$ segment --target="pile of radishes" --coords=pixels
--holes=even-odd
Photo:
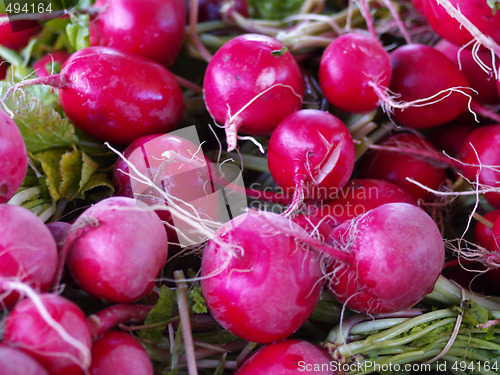
[[[300,374],[340,374],[339,365],[352,365],[347,373],[371,373],[362,364],[400,358],[402,363],[450,361],[457,357],[484,367],[487,350],[500,351],[500,15],[497,4],[481,0],[326,1],[313,0],[288,8],[271,1],[267,14],[258,0],[148,0],[88,0],[54,20],[46,21],[42,15],[14,21],[4,15],[0,24],[1,92],[0,109],[0,301],[2,308],[0,335],[0,374],[5,375]],[[441,336],[432,347],[413,349],[396,341],[421,330]],[[460,335],[468,328],[472,339],[462,348]]]

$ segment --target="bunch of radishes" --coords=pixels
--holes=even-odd
[[[1,374],[187,374],[207,373],[263,374],[340,373],[334,363],[364,363],[371,354],[353,355],[358,329],[367,348],[379,354],[375,340],[385,341],[414,316],[424,329],[426,308],[450,306],[444,316],[456,318],[456,325],[435,324],[448,341],[412,361],[454,358],[448,355],[470,309],[481,313],[471,335],[489,332],[477,342],[478,350],[500,350],[500,303],[497,296],[486,300],[473,292],[500,294],[500,114],[499,42],[500,17],[486,0],[361,1],[332,5],[320,0],[310,1],[277,20],[258,19],[259,1],[167,0],[100,0],[83,3],[54,22],[17,24],[26,30],[12,34],[7,17],[0,26],[0,55],[10,66],[2,83],[0,130],[0,299],[4,311],[0,349]],[[381,319],[380,330],[395,327],[388,334],[356,326],[369,317]],[[248,208],[243,212],[231,210],[234,194],[248,195]],[[224,172],[223,165],[238,164],[246,187]],[[462,284],[461,291],[443,278],[442,273]],[[186,137],[192,124],[202,139]],[[39,131],[46,120],[52,138]],[[468,281],[458,280],[457,268]]]

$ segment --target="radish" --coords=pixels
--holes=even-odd
[[[249,357],[233,375],[266,375],[270,374],[291,375],[309,374],[328,375],[334,375],[339,372],[334,371],[335,364],[330,356],[323,350],[311,343],[306,341],[295,339],[290,339],[263,346]]]
[[[443,183],[446,177],[446,165],[440,162],[437,157],[440,156],[437,150],[423,137],[413,133],[397,133],[388,137],[381,142],[378,149],[366,154],[362,168],[362,176],[368,178],[385,180],[393,183],[402,188],[412,195],[416,199],[428,200],[432,199],[433,195],[422,188],[407,180],[408,177],[434,190],[438,189]],[[436,155],[436,159],[426,157],[426,154]],[[422,150],[422,155],[417,154]],[[412,151],[416,152],[414,154],[410,153]]]
[[[144,348],[131,335],[124,332],[114,331],[110,331],[93,343],[92,348],[92,362],[89,370],[91,375],[107,375],[111,374],[130,375],[153,375],[153,366]]]
[[[155,279],[165,264],[168,252],[168,246],[167,237],[161,221],[155,213],[147,209],[145,204],[131,198],[121,197],[112,197],[101,201],[89,208],[76,220],[68,234],[64,246],[67,253],[67,266],[76,282],[91,295],[104,300],[117,303],[132,302],[137,300],[149,293],[153,287]]]
[[[74,53],[64,64],[60,74],[25,81],[13,86],[5,93],[4,98],[16,89],[27,85],[44,84],[59,88],[59,95],[64,112],[74,125],[99,140],[120,144],[128,144],[140,136],[174,130],[180,121],[183,111],[183,100],[181,88],[171,73],[161,65],[147,58],[107,47],[88,47]],[[133,68],[133,75],[129,72]]]
[[[151,177],[151,182],[167,194],[175,199],[176,204],[202,219],[215,221],[219,219],[221,203],[211,180],[211,173],[214,168],[211,162],[203,156],[201,149],[193,142],[174,134],[156,134],[139,138],[130,144],[123,152],[124,159],[119,159],[115,164],[113,175],[113,182],[119,195],[138,199],[152,206],[164,206],[169,205],[165,198],[147,184],[137,180],[137,173],[130,170],[128,163],[132,164],[141,174]],[[174,222],[170,213],[166,208],[155,211],[162,220],[168,224],[165,225],[170,243],[178,243],[177,231],[181,231],[185,235],[195,241],[200,237],[191,232],[196,229],[185,225],[180,218],[176,218],[175,222],[180,228],[173,229]]]
[[[341,303],[354,310],[370,314],[394,312],[411,307],[432,291],[444,265],[445,253],[443,238],[436,224],[426,212],[416,206],[405,203],[389,203],[373,209],[362,215],[345,222],[334,229],[327,240],[335,249],[340,249],[352,257],[350,261],[336,259],[336,254],[329,258],[327,264],[327,284],[329,289]]]
[[[234,334],[246,340],[261,343],[267,343],[286,338],[297,330],[310,316],[319,298],[322,285],[322,274],[320,266],[319,256],[305,245],[297,242],[301,239],[311,239],[304,230],[285,217],[269,212],[261,212],[252,210],[235,218],[222,226],[208,243],[203,253],[201,268],[201,287],[209,310],[215,319],[225,328]]]
[[[436,128],[432,128],[426,135],[427,138],[437,150],[443,151],[448,155],[455,157],[459,154],[464,139],[467,138],[469,134],[477,128],[477,126],[472,120],[470,121],[466,119],[463,122],[460,118],[452,122]]]
[[[364,214],[372,209],[387,203],[402,202],[416,205],[416,200],[412,195],[393,183],[381,179],[352,179],[341,189],[336,197],[309,207],[312,216],[318,219],[322,219],[332,227],[339,225],[345,221]]]
[[[224,124],[229,151],[235,150],[238,131],[252,135],[269,135],[283,118],[301,108],[304,92],[304,84],[301,72],[295,60],[280,42],[270,37],[256,34],[245,34],[232,39],[221,47],[215,54],[209,63],[204,77],[203,88],[206,107],[215,121]]]
[[[13,196],[21,185],[27,172],[28,162],[27,152],[23,138],[16,124],[4,111],[0,110],[0,203],[5,203]]]
[[[429,46],[421,44],[410,44],[399,47],[390,54],[392,69],[392,75],[390,90],[398,95],[398,99],[408,104],[396,107],[392,116],[397,123],[408,127],[420,129],[434,127],[451,121],[467,110],[468,101],[470,96],[469,84],[465,76],[444,54]]]
[[[46,368],[51,375],[80,375],[90,364],[91,334],[84,315],[77,305],[65,298],[54,294],[43,294],[35,299],[26,299],[20,302],[5,319],[4,338],[5,343],[19,348],[34,358]]]
[[[474,241],[481,246],[488,250],[500,249],[500,243],[493,235],[492,228],[490,228],[481,222],[478,222],[474,229]],[[490,211],[483,215],[484,219],[485,219],[493,224],[500,215],[500,209]]]
[[[467,44],[474,39],[471,33],[463,26],[461,22],[449,15],[443,4],[435,0],[423,0],[425,15],[430,25],[434,30],[438,34],[443,38],[460,46]],[[479,0],[449,0],[449,3],[474,25],[482,33],[486,36],[492,38],[496,43],[500,43],[500,13],[493,11],[487,1]]]
[[[459,158],[463,164],[462,169],[463,175],[470,181],[474,183],[477,182],[481,185],[477,188],[481,191],[485,190],[483,195],[490,204],[496,208],[500,208],[500,171],[497,169],[500,164],[500,154],[498,151],[500,148],[500,124],[496,124],[478,128],[471,133],[464,141],[461,150]]]
[[[30,40],[40,32],[42,28],[37,21],[23,20],[18,20],[11,22],[4,22],[0,23],[0,45],[16,51],[20,51],[28,44]],[[5,13],[0,15],[5,16]]]
[[[142,2],[132,0],[96,0],[94,7],[100,10],[96,18],[90,22],[89,33],[91,46],[103,46],[110,47],[151,58],[164,65],[169,66],[173,64],[182,47],[185,33],[186,11],[184,0],[149,0],[146,7]]]
[[[460,68],[466,77],[471,87],[478,92],[472,94],[473,98],[481,102],[491,104],[498,103],[500,99],[495,78],[495,72],[489,67],[493,65],[491,52],[483,48],[476,51],[468,49],[462,49],[458,46],[445,40],[442,40],[433,47],[444,54]],[[499,66],[498,61],[495,65],[497,70]],[[481,66],[478,62],[478,58],[482,62]]]
[[[0,343],[0,366],[3,375],[49,375],[46,369],[41,366],[34,358],[20,350]]]
[[[302,202],[304,198],[319,200],[334,197],[340,188],[345,185],[350,178],[354,168],[355,154],[353,141],[349,131],[342,121],[330,113],[313,109],[304,109],[291,114],[282,120],[271,136],[268,147],[268,163],[269,169],[276,183],[285,190],[288,195],[293,195],[294,199],[287,212],[293,212]]]
[[[374,85],[379,86],[382,90],[388,88],[391,80],[391,63],[388,54],[378,40],[372,37],[354,33],[348,33],[335,38],[331,44],[327,47],[322,56],[319,69],[319,82],[326,99],[334,106],[346,112],[361,113],[375,110],[379,105],[379,97],[373,87]]]
[[[48,291],[53,284],[56,274],[58,262],[57,246],[50,232],[45,225],[37,216],[27,209],[19,206],[4,204],[0,204],[0,278],[14,278],[42,292]],[[16,292],[8,293],[4,290],[1,290],[0,302],[3,306],[12,307],[18,300],[20,295]]]
[[[69,53],[65,51],[55,51],[45,55],[40,59],[33,64],[33,68],[38,78],[39,77],[46,77],[53,74],[54,66],[56,64],[63,65],[66,60],[70,57]]]

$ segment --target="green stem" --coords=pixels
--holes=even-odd
[[[442,276],[440,276],[435,284],[433,292],[429,294],[425,297],[425,300],[450,306],[459,305],[463,299],[472,301],[489,310],[496,311],[500,311],[500,303],[497,302],[479,294],[460,288],[449,280]]]

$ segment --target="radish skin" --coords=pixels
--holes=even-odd
[[[370,314],[394,312],[410,308],[432,291],[444,265],[445,253],[443,238],[436,224],[426,212],[416,206],[405,203],[388,203],[344,223],[333,229],[327,241],[333,247],[354,255],[355,259],[353,264],[346,264],[332,256],[327,260],[328,264],[327,284],[329,289],[341,303],[354,310]]]

